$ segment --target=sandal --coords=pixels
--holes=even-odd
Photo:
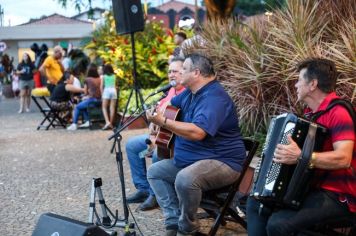
[[[104,130],[108,130],[113,128],[111,124],[107,124],[101,129]]]

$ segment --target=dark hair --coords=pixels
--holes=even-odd
[[[205,77],[211,76],[215,74],[212,61],[208,58],[207,57],[200,54],[194,53],[186,56],[186,60],[187,59],[189,58],[192,62],[192,65],[190,69],[190,70],[199,69],[201,74]]]
[[[65,71],[62,76],[60,80],[59,79],[58,84],[63,83],[67,80],[70,79],[71,75],[72,74],[68,71]]]
[[[184,40],[187,39],[187,35],[183,32],[178,32],[174,34],[176,35],[184,39]]]
[[[28,57],[28,59],[27,63],[32,64],[32,62],[31,58],[29,54],[25,52],[24,55],[25,53]],[[21,63],[24,64],[25,64],[25,61],[23,57]]]
[[[30,47],[31,50],[36,53],[39,51],[40,51],[40,49],[37,43],[33,43]]]
[[[105,64],[103,68],[103,74],[111,75],[115,73],[114,72],[113,68],[111,64]]]
[[[331,61],[326,59],[316,58],[311,58],[301,62],[297,67],[297,71],[299,72],[303,69],[305,68],[306,69],[306,73],[304,75],[304,79],[305,79],[309,82],[313,80],[314,79],[318,81],[318,83],[317,87],[322,91],[325,93],[329,93],[335,90],[336,83],[338,75],[338,73],[335,64]]]
[[[99,78],[97,77],[99,77],[97,65],[93,63],[91,63],[88,68],[87,73],[87,77]]]
[[[48,46],[46,44],[42,44],[40,48],[41,51],[43,51],[47,52],[48,50]]]
[[[170,62],[170,63],[175,62],[180,62],[184,63],[185,58],[181,57],[177,56],[179,57],[173,57]]]

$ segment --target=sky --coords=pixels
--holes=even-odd
[[[50,15],[56,13],[66,16],[70,17],[75,15],[79,13],[79,12],[75,10],[74,6],[71,0],[68,1],[67,9],[62,8],[57,0],[0,0],[0,4],[1,8],[4,12],[4,17],[3,26],[13,26],[28,22],[32,18],[39,18],[44,15]],[[93,7],[98,7],[108,9],[111,5],[112,0],[92,0]],[[153,5],[151,6],[156,6],[160,3],[170,1],[168,0],[147,0]],[[181,0],[179,1],[190,3],[194,4],[194,0]],[[82,12],[88,9],[88,6],[83,6]],[[83,2],[88,2],[84,0]],[[144,2],[144,0],[141,1]]]

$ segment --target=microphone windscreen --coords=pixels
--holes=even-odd
[[[147,138],[146,140],[145,138],[145,143],[148,145],[152,144],[152,141],[151,140]]]
[[[172,80],[169,84],[173,87],[175,87],[177,84],[178,83],[174,80]]]

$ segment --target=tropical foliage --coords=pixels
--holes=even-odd
[[[294,85],[297,79],[295,69],[298,62],[309,57],[319,57],[331,59],[335,62],[340,73],[337,90],[339,95],[349,98],[356,106],[356,18],[356,6],[353,1],[343,0],[289,0],[285,9],[275,11],[270,17],[265,15],[249,18],[245,23],[237,23],[233,21],[223,22],[208,22],[202,34],[206,41],[205,46],[200,47],[196,45],[187,51],[198,50],[212,58],[215,64],[218,75],[218,79],[222,82],[237,105],[244,133],[248,136],[264,136],[271,117],[286,111],[290,111],[301,114],[302,104],[297,103]]]
[[[173,39],[173,34],[171,30],[163,28],[160,23],[146,21],[144,32],[138,32],[134,34],[136,55],[137,71],[137,81],[142,88],[154,88],[166,81],[167,76],[168,56],[172,54],[174,48]],[[115,29],[115,24],[114,19],[111,13],[106,13],[106,19],[105,24],[93,32],[92,41],[87,44],[84,48],[90,51],[91,57],[100,57],[105,63],[109,63],[113,65],[116,74],[119,78],[120,88],[123,89],[132,87],[134,82],[133,75],[133,68],[131,39],[130,35],[117,35]]]

